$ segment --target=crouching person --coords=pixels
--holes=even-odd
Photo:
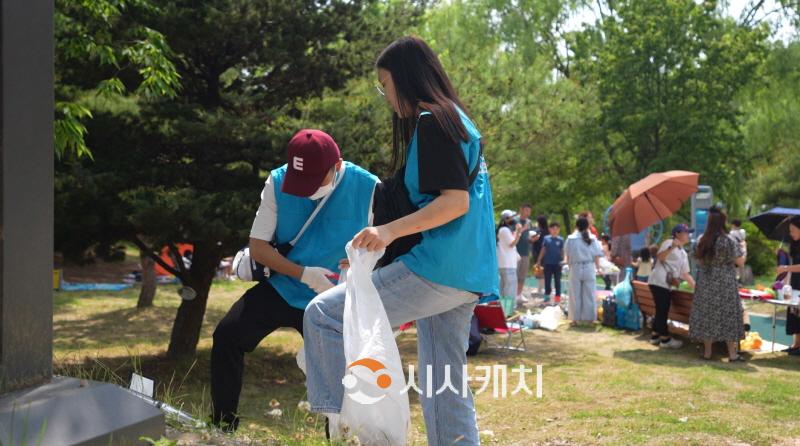
[[[288,147],[288,163],[272,171],[262,192],[261,203],[252,227],[250,237],[250,251],[252,259],[270,269],[271,275],[248,290],[231,308],[217,326],[213,335],[211,366],[212,421],[216,425],[231,431],[237,428],[239,421],[237,412],[244,370],[244,353],[253,351],[261,340],[278,328],[287,327],[296,329],[302,335],[304,310],[312,298],[333,286],[332,278],[340,260],[346,256],[344,247],[359,231],[371,223],[371,206],[377,178],[365,170],[341,159],[339,148],[330,136],[320,130],[301,130],[290,140]],[[288,253],[284,255],[270,245],[286,246],[300,235]],[[301,235],[301,229],[310,221]]]

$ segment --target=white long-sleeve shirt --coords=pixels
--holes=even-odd
[[[273,240],[274,235],[277,225],[278,211],[274,188],[274,182],[270,173],[261,194],[261,202],[252,226],[249,238],[253,238],[269,242]],[[368,222],[372,226],[373,216],[373,212],[372,208],[374,201],[374,190],[369,207]],[[345,174],[346,168],[343,163],[339,171],[339,177],[342,178]]]

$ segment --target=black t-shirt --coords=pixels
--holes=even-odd
[[[800,290],[800,273],[792,273],[791,276],[790,284],[794,290]],[[793,247],[791,256],[792,260],[792,264],[795,265],[800,264],[800,246],[796,246],[798,247]]]
[[[469,177],[466,159],[459,143],[452,141],[444,131],[433,116],[427,114],[420,117],[417,129],[417,141],[419,181],[420,192],[425,194],[438,195],[441,189],[469,190]]]

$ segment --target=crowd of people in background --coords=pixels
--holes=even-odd
[[[498,258],[503,296],[515,296],[516,305],[525,305],[537,296],[545,305],[562,303],[562,296],[568,295],[566,310],[572,325],[594,323],[597,319],[596,286],[597,277],[601,278],[607,291],[625,278],[625,268],[632,268],[634,280],[647,283],[655,304],[655,314],[651,321],[651,343],[662,348],[682,348],[683,342],[671,336],[668,322],[673,293],[683,282],[694,291],[689,327],[689,338],[702,344],[701,359],[711,359],[713,343],[720,342],[726,343],[729,361],[742,361],[738,346],[749,330],[749,319],[739,294],[739,286],[746,276],[747,236],[740,219],[732,219],[729,230],[726,212],[716,207],[710,209],[707,225],[703,234],[692,240],[693,229],[682,223],[674,226],[667,239],[658,244],[646,244],[633,250],[631,234],[613,236],[596,231],[592,213],[587,211],[577,215],[573,232],[562,239],[560,223],[541,215],[531,222],[532,205],[525,203],[517,213],[510,210],[503,211],[498,229]],[[779,251],[785,258],[777,268],[778,279],[800,291],[800,217],[795,217],[790,224],[789,252]],[[786,333],[793,336],[793,343],[785,351],[791,355],[800,355],[800,312],[794,307],[788,307]],[[536,289],[529,296],[525,292],[525,280],[530,275],[537,275]],[[569,290],[562,290],[562,276],[568,274]],[[617,267],[611,272],[602,264],[612,264]]]

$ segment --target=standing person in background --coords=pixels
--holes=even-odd
[[[738,219],[734,219],[731,224],[732,224],[729,234],[732,239],[738,244],[746,261],[747,253],[746,231],[742,227],[742,222]],[[743,262],[742,265],[737,268],[737,279],[741,282],[745,282],[745,265]]]
[[[738,343],[745,336],[741,300],[739,296],[736,275],[736,268],[744,264],[744,257],[739,244],[730,237],[726,229],[726,214],[719,209],[711,208],[706,229],[697,247],[696,254],[699,268],[697,285],[695,290],[691,308],[689,336],[693,339],[702,341],[704,346],[703,359],[711,359],[713,342],[722,341],[726,342],[730,361],[744,361],[738,353]]]
[[[615,284],[625,277],[625,269],[631,266],[633,261],[632,253],[631,238],[631,234],[626,234],[624,235],[612,237],[611,244],[611,261],[620,268],[620,272],[616,277],[612,276]]]
[[[576,222],[576,231],[568,237],[565,246],[566,256],[570,274],[569,317],[573,326],[582,323],[593,323],[597,318],[597,313],[595,295],[596,275],[600,269],[599,259],[603,254],[602,249],[596,237],[589,232],[589,223],[586,217],[579,217]]]
[[[648,281],[649,286],[655,302],[655,314],[653,320],[653,331],[651,335],[651,344],[671,348],[679,348],[684,344],[680,341],[670,337],[667,321],[671,303],[671,289],[678,286],[678,282],[682,279],[688,282],[693,289],[695,285],[694,279],[690,274],[690,268],[687,254],[683,247],[689,242],[689,236],[692,231],[686,224],[678,224],[672,230],[672,238],[663,242],[658,251],[655,265]]]
[[[611,261],[611,238],[606,234],[602,234],[600,238],[600,242],[603,252],[604,257],[610,261]],[[604,283],[604,291],[612,291],[612,282],[611,275],[607,274],[603,274],[602,279]]]
[[[416,319],[417,330],[419,381],[432,391],[419,395],[426,427],[427,445],[480,445],[474,400],[469,385],[463,392],[437,391],[450,383],[465,383],[466,357],[471,318],[480,295],[498,293],[498,281],[492,192],[487,165],[481,153],[481,137],[434,51],[421,38],[409,36],[397,39],[383,50],[375,63],[380,90],[392,110],[392,156],[403,168],[408,201],[419,209],[384,225],[364,228],[352,241],[352,248],[380,251],[397,239],[411,234],[422,233],[420,242],[392,263],[373,271],[372,279],[392,328]],[[305,310],[304,325],[308,398],[313,412],[327,415],[333,432],[337,430],[344,394],[342,382],[347,366],[344,354],[343,326],[346,286],[342,283],[314,298]]]
[[[517,288],[516,301],[527,304],[528,300],[523,294],[524,285],[530,269],[531,243],[531,228],[532,224],[530,217],[532,208],[530,204],[526,203],[519,207],[519,212],[517,218],[517,223],[521,226],[522,231],[516,246],[516,249],[520,257],[517,266],[517,271],[516,275],[517,283]]]
[[[517,251],[516,246],[523,232],[522,227],[514,218],[514,213],[510,210],[504,210],[501,214],[500,221],[497,232],[496,251],[500,281],[500,296],[509,298],[516,296],[517,282],[517,268],[519,260],[519,255]]]
[[[538,261],[539,255],[540,255],[544,239],[548,233],[548,223],[546,215],[539,215],[537,218],[537,228],[536,230],[537,234],[532,239],[532,257],[534,261]],[[539,277],[537,280],[537,294],[542,296],[543,290],[543,277]]]
[[[643,282],[647,282],[652,271],[653,263],[653,258],[651,257],[652,247],[645,247],[640,250],[639,256],[633,264],[636,269],[635,280]]]
[[[789,247],[790,265],[781,265],[776,268],[776,273],[790,276],[788,281],[784,279],[784,283],[789,283],[794,291],[800,290],[800,216],[796,216],[791,218],[789,225],[789,230],[790,242]],[[800,309],[797,307],[788,307],[786,321],[786,334],[793,337],[793,343],[789,348],[784,350],[790,355],[795,356],[800,356]]]
[[[596,240],[600,238],[600,234],[595,227],[595,221],[593,215],[591,211],[586,210],[580,213],[578,217],[587,219],[589,226],[589,230],[591,234],[595,236]]]
[[[556,221],[549,224],[549,235],[545,237],[541,251],[537,260],[537,265],[543,266],[544,270],[545,290],[544,301],[548,302],[552,287],[551,285],[553,278],[555,281],[555,302],[559,304],[561,297],[561,287],[562,263],[564,259],[564,241],[560,235],[560,226]]]

